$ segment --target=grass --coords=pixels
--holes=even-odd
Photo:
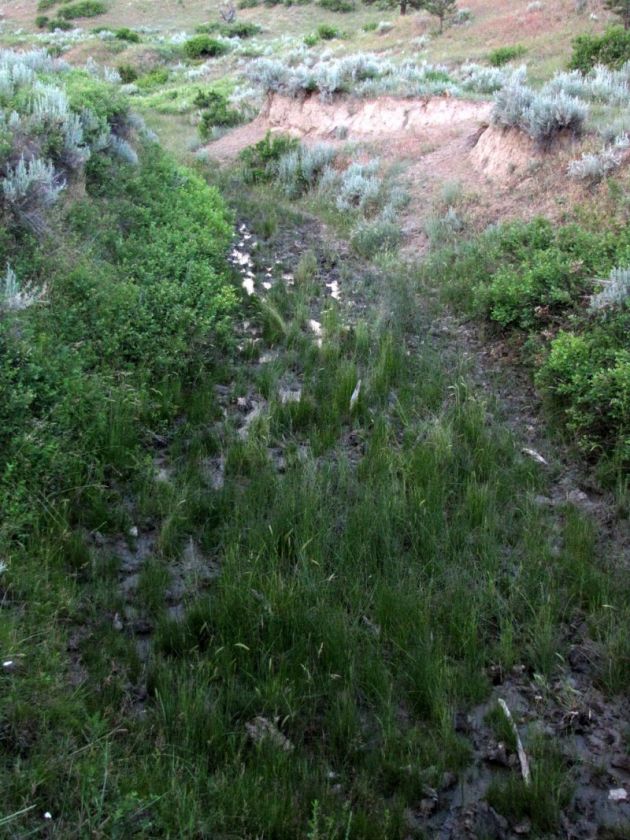
[[[101,183],[100,203],[69,209],[77,231],[90,239],[91,271],[69,283],[54,312],[72,315],[76,335],[54,332],[60,358],[91,346],[95,311],[104,348],[142,344],[146,356],[112,376],[111,389],[89,395],[100,423],[93,429],[80,387],[63,416],[84,421],[80,465],[49,493],[36,486],[23,494],[36,524],[4,544],[2,652],[15,666],[1,670],[0,823],[10,836],[182,837],[401,838],[409,835],[406,813],[449,771],[463,777],[474,747],[455,727],[455,714],[486,701],[491,690],[489,668],[523,665],[532,677],[551,684],[567,659],[572,621],[587,624],[593,644],[594,681],[609,696],[629,689],[628,593],[591,520],[569,505],[557,512],[534,502],[550,481],[507,430],[500,410],[475,389],[465,364],[430,330],[440,311],[427,307],[424,273],[400,262],[398,224],[339,211],[329,199],[311,192],[289,205],[274,184],[246,185],[238,171],[206,173],[260,241],[254,259],[294,273],[294,287],[277,282],[264,301],[238,299],[238,312],[250,327],[218,347],[164,340],[169,329],[198,323],[208,307],[188,316],[172,288],[187,290],[193,276],[183,245],[191,241],[193,225],[159,212],[174,206],[177,189],[148,206],[141,201],[166,188],[158,172],[150,189],[131,178],[130,195],[122,197],[112,174]],[[571,797],[571,769],[558,752],[526,730],[523,737],[532,757],[533,785],[527,789],[514,773],[499,778],[488,791],[488,802],[513,822],[529,818],[536,832],[554,832]],[[324,24],[351,33],[339,50],[394,48],[402,54],[426,25],[422,16],[391,17],[395,28],[385,36],[361,29],[385,13],[361,7],[341,16],[314,5],[241,11],[238,17],[268,26],[261,39],[271,41],[283,30],[298,40]],[[161,67],[144,74],[138,104],[181,158],[196,127],[172,116],[191,113],[199,84],[170,82]],[[478,0],[471,26],[450,29],[428,46],[430,60],[488,55],[510,15],[505,3],[490,21],[490,3]],[[125,6],[125,23],[193,29],[208,16],[199,2]],[[151,268],[155,310],[134,336],[122,328],[138,307],[107,306],[108,299]],[[442,215],[427,230],[433,240],[456,235],[448,209],[463,202],[462,187],[453,181],[441,191]],[[547,29],[521,38],[536,68],[559,60]],[[243,438],[235,399],[252,393],[264,397],[266,407]],[[176,369],[190,354],[194,362],[185,374],[146,380],[135,374],[156,364]],[[131,602],[125,597],[126,565],[136,546],[145,546]],[[513,735],[494,708],[485,722],[513,750]],[[217,60],[221,92],[231,93],[233,57]],[[322,284],[333,266],[340,280],[342,303],[328,297]],[[301,399],[283,403],[278,390],[287,379],[300,382]],[[224,485],[217,490],[208,480],[208,460],[224,462]],[[592,24],[572,18],[561,25],[563,42]],[[103,290],[97,269],[115,259],[120,270]],[[313,213],[333,232],[325,243],[314,232]],[[120,4],[113,0],[102,20],[121,22]],[[199,181],[181,171],[171,182],[178,187]],[[354,251],[336,249],[334,235],[351,240]],[[321,346],[308,325],[314,317],[322,323]],[[58,259],[75,259],[79,236]],[[155,477],[157,456],[168,464],[166,477]],[[451,299],[468,293],[452,276]],[[215,386],[228,384],[231,397],[221,403]],[[134,225],[144,225],[129,249],[128,236]],[[44,311],[39,328],[54,330]],[[273,362],[261,362],[263,351],[275,351]],[[24,444],[43,438],[43,425]],[[94,452],[106,467],[94,468]]]
[[[115,630],[111,616],[123,614],[116,551],[96,551],[80,532],[59,533],[51,522],[20,556],[7,584],[11,599],[26,610],[7,623],[3,649],[21,664],[5,681],[4,813],[17,813],[10,826],[19,835],[35,830],[48,810],[61,836],[198,835],[393,838],[406,836],[404,811],[447,771],[461,772],[470,759],[470,745],[454,730],[453,713],[485,700],[490,689],[485,667],[518,663],[551,677],[567,647],[564,627],[576,613],[588,615],[601,640],[601,683],[613,692],[627,687],[627,673],[615,670],[624,612],[623,594],[597,556],[591,527],[570,511],[560,541],[551,514],[528,501],[544,484],[538,468],[524,458],[454,360],[446,365],[438,347],[414,344],[431,326],[425,314],[411,306],[417,278],[394,262],[365,318],[350,327],[333,301],[324,312],[321,348],[304,330],[311,307],[324,304],[315,281],[320,263],[311,243],[296,261],[296,287],[271,291],[267,307],[281,327],[266,332],[279,354],[271,372],[237,359],[200,378],[186,397],[186,418],[173,431],[169,455],[175,477],[159,490],[149,472],[139,474],[135,495],[146,502],[126,521],[157,529],[156,548],[139,573],[137,605],[156,627],[150,659],[143,664],[129,629]],[[566,777],[554,758],[542,752],[532,790],[510,781],[489,791],[492,803],[504,814],[530,817],[543,829],[551,828],[567,796]],[[264,391],[269,405],[244,442],[228,420],[209,438],[207,428],[221,416],[212,390],[214,382],[233,381],[235,392]],[[200,589],[189,581],[182,620],[171,619],[164,608],[166,593],[191,535],[203,556],[219,563],[220,575]],[[264,225],[270,190],[263,186],[248,197],[235,181],[232,196]],[[226,457],[225,485],[219,492],[206,487],[201,460],[218,450]],[[289,370],[302,381],[299,403],[281,404],[275,386]],[[300,223],[282,222],[257,258],[274,255],[280,237],[299,237]],[[344,270],[360,293],[364,269],[351,261]],[[277,473],[268,452],[279,446],[286,454],[286,471]],[[247,728],[262,718],[267,735],[253,741]],[[264,327],[266,315],[252,304],[249,320]],[[363,386],[354,411],[349,400],[360,378]],[[45,635],[28,633],[24,623],[48,628]],[[71,675],[80,666],[81,688],[72,688]]]

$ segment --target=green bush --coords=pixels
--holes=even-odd
[[[141,39],[139,33],[131,29],[126,27],[122,27],[115,31],[115,36],[117,39],[131,43],[139,43]]]
[[[341,37],[340,31],[335,27],[331,25],[327,24],[320,24],[317,29],[317,36],[322,40],[332,40]]]
[[[504,65],[511,61],[523,56],[528,50],[522,45],[516,45],[514,46],[507,46],[498,48],[491,52],[488,57],[488,61],[492,66],[499,67]]]
[[[46,11],[51,8],[59,2],[59,0],[39,0],[37,7],[37,11],[41,12]]]
[[[467,311],[486,318],[503,329],[518,329],[526,334],[525,351],[529,360],[539,371],[536,378],[540,388],[560,410],[564,423],[582,449],[595,455],[610,454],[615,464],[630,464],[630,310],[621,303],[590,312],[586,304],[599,285],[597,278],[607,277],[614,266],[630,264],[630,231],[627,226],[617,230],[588,230],[576,224],[557,228],[547,220],[537,219],[531,222],[514,222],[490,230],[474,240],[440,251],[426,266],[427,276],[440,277],[447,290],[447,297]]]
[[[360,225],[353,233],[351,243],[354,250],[365,259],[371,259],[380,252],[393,250],[400,244],[402,237],[400,226],[390,221],[378,220]]]
[[[304,43],[307,47],[311,47],[316,46],[319,42],[319,37],[316,33],[312,33],[304,36]]]
[[[216,22],[209,24],[203,24],[196,27],[195,31],[200,34],[210,34],[217,33],[227,37],[233,37],[243,39],[250,38],[258,34],[262,31],[262,27],[252,22],[243,21],[226,24]]]
[[[376,31],[378,27],[378,23],[376,21],[372,21],[365,24],[364,24],[362,28],[364,32],[372,32]]]
[[[48,24],[48,30],[53,31],[58,30],[67,31],[71,30],[73,27],[72,23],[69,21],[58,17],[50,20]]]
[[[229,47],[225,44],[204,34],[201,34],[187,40],[184,45],[184,51],[186,56],[191,59],[196,59],[210,57],[218,57],[224,55],[229,51]]]
[[[142,89],[147,90],[166,84],[169,80],[170,76],[170,71],[165,67],[157,67],[137,79],[137,86]]]
[[[348,13],[354,11],[356,8],[356,4],[351,0],[319,0],[319,5],[326,10],[342,13]]]
[[[241,152],[240,159],[244,166],[245,174],[248,181],[253,182],[270,181],[274,178],[273,164],[278,162],[283,156],[290,152],[295,151],[299,148],[299,140],[286,135],[272,135],[269,131],[264,139],[252,146],[248,147]]]
[[[198,91],[194,101],[195,106],[203,109],[200,126],[200,133],[203,139],[207,139],[210,135],[212,128],[216,126],[224,127],[237,125],[241,120],[241,116],[238,111],[230,107],[229,102],[226,96],[218,92],[211,90],[206,92]]]
[[[165,416],[160,393],[169,381],[181,388],[216,356],[217,349],[228,337],[235,294],[224,276],[224,255],[231,237],[231,221],[217,193],[191,172],[180,168],[154,144],[141,151],[139,166],[124,165],[108,155],[93,155],[86,168],[87,197],[70,206],[62,227],[55,234],[59,248],[33,239],[18,230],[0,243],[1,258],[12,263],[25,285],[47,283],[47,303],[0,319],[0,507],[3,511],[0,539],[23,538],[53,506],[82,521],[101,514],[102,499],[112,492],[111,484],[133,476],[141,467],[140,447],[147,430],[158,426]],[[51,505],[32,505],[35,496]],[[167,414],[177,410],[174,401]]]
[[[47,27],[50,21],[49,17],[45,15],[38,15],[35,19],[36,26],[41,29],[43,29]]]
[[[617,69],[630,60],[630,30],[626,30],[622,27],[612,27],[600,36],[585,34],[577,37],[573,42],[573,52],[568,68],[586,73],[597,64],[601,64],[613,69]]]
[[[552,342],[549,354],[537,376],[537,384],[549,395],[562,416],[567,428],[577,439],[581,448],[588,454],[607,454],[620,464],[630,465],[630,310],[626,309],[599,315],[586,322],[580,330],[561,332]]]
[[[128,84],[132,83],[136,81],[138,77],[138,73],[136,69],[130,64],[124,64],[117,67],[121,80],[124,84]]]
[[[57,13],[59,18],[68,21],[79,18],[94,17],[105,13],[107,10],[105,3],[98,0],[82,0],[79,2],[73,3],[63,6]]]

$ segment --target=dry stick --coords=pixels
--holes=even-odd
[[[516,739],[517,751],[523,779],[526,786],[530,786],[531,778],[528,759],[525,751],[515,723],[506,702],[500,697],[498,701],[511,727]]]

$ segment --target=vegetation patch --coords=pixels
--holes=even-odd
[[[213,127],[227,127],[237,125],[242,119],[240,112],[230,106],[228,98],[222,93],[212,90],[203,92],[199,90],[192,104],[201,110],[200,134],[203,139],[207,139],[211,134]]]
[[[246,21],[237,21],[230,23],[222,23],[216,22],[208,24],[203,24],[196,27],[196,32],[202,34],[212,34],[216,33],[226,37],[243,39],[247,39],[259,34],[262,32],[262,27],[252,22]]]
[[[64,5],[57,12],[58,18],[68,21],[79,18],[94,17],[104,14],[107,10],[106,4],[97,0],[81,0],[81,2],[72,3]]]
[[[587,73],[597,65],[603,65],[612,69],[619,69],[630,60],[630,30],[619,27],[612,27],[601,35],[593,35],[585,34],[577,37],[573,43],[573,52],[569,64],[570,69],[577,70],[583,73]]]
[[[575,224],[555,229],[549,222],[541,219],[528,223],[509,223],[489,232],[477,240],[458,245],[436,258],[450,297],[468,310],[486,318],[505,330],[520,330],[530,337],[528,344],[541,386],[562,410],[569,429],[582,449],[595,457],[606,455],[620,468],[629,463],[630,347],[628,340],[628,286],[622,279],[623,272],[604,280],[615,266],[627,267],[630,263],[630,240],[627,229],[593,232]],[[601,297],[595,296],[599,289],[605,289]]]
[[[184,44],[184,52],[187,57],[191,59],[214,58],[224,55],[229,52],[229,45],[223,42],[203,34],[201,34],[187,40]]]
[[[500,67],[523,56],[527,53],[527,48],[521,45],[516,45],[514,46],[508,46],[500,47],[491,52],[488,57],[488,60],[491,65],[495,67]]]

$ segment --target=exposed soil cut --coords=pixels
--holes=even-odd
[[[299,138],[306,144],[325,142],[341,147],[348,143],[363,143],[387,166],[401,165],[405,168],[399,180],[411,199],[401,219],[409,254],[425,251],[427,244],[426,223],[435,212],[444,183],[458,183],[468,204],[466,214],[475,229],[512,218],[528,218],[542,214],[552,219],[560,218],[568,204],[578,203],[583,197],[583,186],[567,177],[566,170],[569,161],[579,155],[580,144],[570,135],[562,136],[551,149],[542,149],[520,131],[490,125],[492,103],[443,97],[428,99],[403,99],[385,96],[370,100],[339,97],[327,103],[315,95],[300,99],[271,94],[257,118],[250,123],[232,130],[208,146],[209,155],[225,163],[235,158],[244,148],[261,140],[268,133],[285,133]]]

